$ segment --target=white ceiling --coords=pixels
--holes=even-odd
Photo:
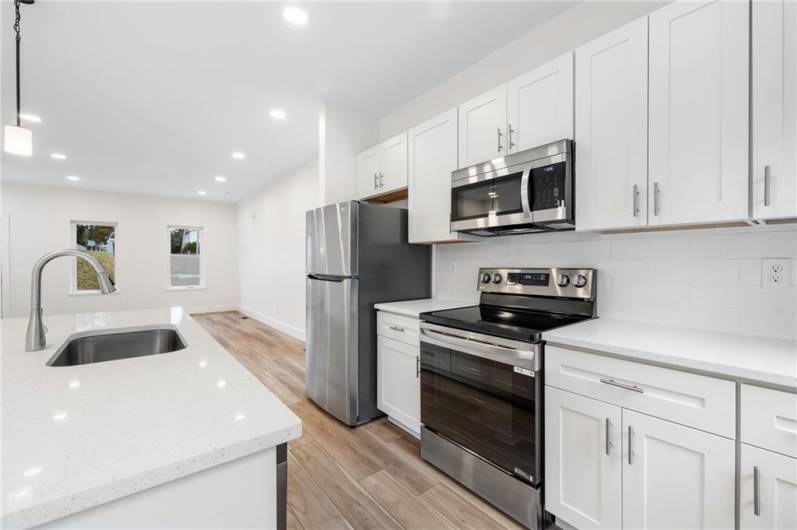
[[[304,28],[288,26],[281,17],[282,3],[240,2],[39,2],[23,8],[23,111],[41,116],[43,122],[29,125],[34,131],[34,157],[3,156],[3,179],[96,189],[196,198],[198,189],[207,190],[207,199],[237,201],[272,177],[310,159],[317,153],[317,116],[322,101],[328,100],[377,117],[389,112],[569,7],[575,2],[455,2],[303,3],[311,21]],[[13,3],[2,1],[2,96],[4,125],[13,122]],[[267,116],[270,107],[284,108],[289,117],[279,124]],[[244,161],[231,160],[230,153],[236,149],[248,154]],[[51,152],[64,152],[69,158],[61,162],[48,157]],[[227,176],[227,184],[214,183],[214,174]],[[78,184],[66,181],[67,174],[80,176]]]

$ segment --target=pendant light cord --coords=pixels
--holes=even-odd
[[[21,127],[21,120],[20,116],[21,112],[21,104],[20,97],[21,99],[20,72],[20,43],[21,39],[20,24],[21,17],[20,12],[20,0],[15,0],[15,16],[14,29],[16,36],[16,106],[16,126]]]

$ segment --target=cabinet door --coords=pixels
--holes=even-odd
[[[411,129],[408,134],[409,163],[408,167],[409,179],[408,199],[409,205],[409,242],[414,243],[438,242],[456,240],[459,236],[450,232],[451,174],[457,167],[457,109],[454,108],[433,119]]]
[[[575,139],[577,147],[576,168],[576,230],[596,230],[639,227],[647,225],[647,151],[648,31],[647,18],[642,18],[576,49],[576,128]]]
[[[622,414],[625,445],[622,468],[623,496],[623,528],[644,529],[733,529],[735,520],[735,441],[624,409]]]
[[[573,53],[568,53],[529,72],[509,82],[507,87],[508,107],[507,143],[508,153],[513,153],[559,140],[573,138],[573,115],[574,111],[573,88]]]
[[[363,198],[372,196],[378,193],[378,188],[380,164],[380,145],[359,154],[356,159],[357,187],[357,198]]]
[[[740,492],[740,529],[745,530],[753,529],[770,530],[792,530],[797,528],[797,459],[785,456],[744,444],[741,444]]]
[[[753,1],[752,8],[752,191],[753,217],[762,219],[797,217],[797,2],[791,0]]]
[[[381,150],[381,167],[379,171],[379,175],[378,192],[381,194],[407,187],[407,133],[405,132],[380,144]]]
[[[621,528],[621,408],[552,387],[545,387],[545,418],[546,490],[545,509],[578,529],[599,528],[615,530]]]
[[[377,388],[378,408],[383,412],[419,436],[420,432],[420,385],[419,368],[420,346],[413,346],[379,335],[377,350],[377,365],[378,375]]]
[[[650,14],[650,83],[649,204],[651,208],[649,225],[671,225],[746,219],[748,215],[748,146],[749,140],[748,127],[749,3],[732,0],[694,2],[682,0],[670,4]]]
[[[459,167],[462,168],[503,156],[507,153],[506,123],[507,119],[507,86],[504,84],[459,106]]]

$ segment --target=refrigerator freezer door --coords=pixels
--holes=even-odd
[[[359,203],[355,201],[351,201],[330,205],[308,211],[306,215],[306,273],[328,276],[358,276],[357,260],[358,253],[357,236]]]
[[[347,424],[352,425],[357,424],[358,374],[358,279],[321,279],[308,276],[306,282],[307,311],[306,336],[307,369],[306,376],[306,390],[309,397],[328,412]]]

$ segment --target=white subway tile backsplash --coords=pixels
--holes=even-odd
[[[765,289],[755,286],[738,284],[732,288],[722,284],[711,284],[695,283],[690,286],[689,301],[691,306],[734,307],[740,309],[750,309],[776,311],[791,313],[797,312],[797,292],[794,288],[782,289]]]
[[[797,324],[797,228],[781,226],[656,233],[616,234],[612,235],[568,232],[490,238],[482,242],[437,246],[437,297],[477,301],[476,281],[478,268],[484,266],[537,267],[595,267],[598,271],[598,315],[605,317],[751,335],[795,339]],[[784,257],[792,259],[792,287],[788,289],[762,289],[761,284],[761,258]]]
[[[797,340],[797,313],[785,313],[770,311],[741,310],[741,333],[746,335],[763,336],[793,340]]]

